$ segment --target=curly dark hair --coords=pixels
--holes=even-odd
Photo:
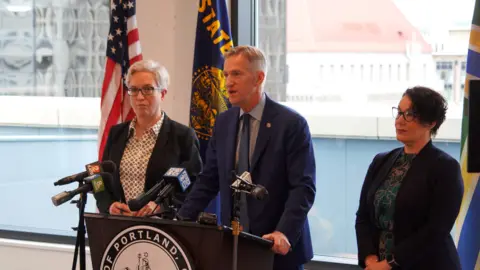
[[[411,109],[420,123],[425,124],[431,124],[436,121],[436,125],[431,129],[431,135],[434,136],[436,135],[439,128],[446,119],[446,112],[448,108],[447,102],[441,94],[434,90],[426,87],[420,86],[415,86],[417,87],[410,88],[405,91],[402,96],[407,96],[410,98],[412,105]]]

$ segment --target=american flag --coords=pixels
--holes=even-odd
[[[101,99],[101,118],[99,130],[99,160],[101,160],[104,148],[109,131],[112,126],[121,122],[130,120],[135,116],[130,104],[126,89],[125,79],[129,66],[142,59],[141,49],[136,19],[136,4],[135,0],[111,0],[111,6],[110,27],[107,39],[106,64]]]

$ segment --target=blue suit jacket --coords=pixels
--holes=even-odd
[[[307,215],[314,201],[316,189],[315,184],[315,161],[311,137],[307,122],[301,115],[286,107],[273,101],[267,97],[261,121],[255,148],[252,158],[250,172],[254,183],[266,187],[269,193],[269,198],[265,201],[258,201],[252,198],[247,198],[249,219],[251,233],[260,236],[277,230],[285,234],[292,246],[292,250],[286,256],[276,255],[274,269],[300,265],[308,261],[313,257],[313,253]],[[235,168],[235,149],[240,109],[235,107],[219,115],[216,120],[214,133],[209,142],[203,171],[179,212],[179,216],[195,219],[220,190],[221,202],[221,223],[230,227],[232,207],[232,192],[230,186],[232,182],[232,172]]]

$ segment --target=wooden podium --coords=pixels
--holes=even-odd
[[[231,227],[202,225],[194,222],[188,222],[150,218],[124,217],[90,213],[85,213],[85,218],[92,263],[94,270],[153,270],[157,269],[168,270],[172,269],[187,270],[227,270],[232,269],[233,239]],[[253,235],[242,232],[239,236],[238,247],[238,270],[265,270],[272,269],[273,265],[274,254],[271,250],[272,242]]]

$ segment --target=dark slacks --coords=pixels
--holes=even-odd
[[[272,270],[304,270],[304,266],[302,265],[295,267],[277,267]]]

